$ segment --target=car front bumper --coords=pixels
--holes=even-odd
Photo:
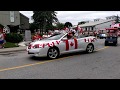
[[[33,49],[35,48],[29,49],[27,47],[27,50],[28,54],[33,56],[40,57],[47,56],[48,48],[37,48]]]

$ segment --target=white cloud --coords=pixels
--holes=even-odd
[[[70,22],[75,25],[79,23],[78,22],[82,21],[83,20],[92,20],[98,18],[105,19],[105,17],[115,15],[119,15],[120,17],[120,11],[55,11],[57,12],[57,16],[60,22],[65,23],[66,22]],[[19,11],[28,17],[30,18],[30,22],[32,22],[31,17],[33,14],[33,12],[31,11]]]

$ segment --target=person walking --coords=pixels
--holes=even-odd
[[[0,30],[0,48],[4,48],[4,35]]]

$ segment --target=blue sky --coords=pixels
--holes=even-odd
[[[115,15],[119,15],[120,17],[120,11],[56,11],[57,13],[57,17],[61,23],[70,22],[74,25],[75,25],[79,24],[77,23],[83,20],[88,20],[92,21],[94,19],[98,18],[105,19],[105,17]],[[33,12],[31,11],[20,11],[20,12],[30,18],[30,22],[32,22],[31,17],[33,14]]]

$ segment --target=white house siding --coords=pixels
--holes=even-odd
[[[95,26],[94,29],[94,30],[98,30],[97,31],[101,29],[110,28],[110,25],[112,25],[112,21],[111,21],[109,22],[108,22],[101,24]]]

